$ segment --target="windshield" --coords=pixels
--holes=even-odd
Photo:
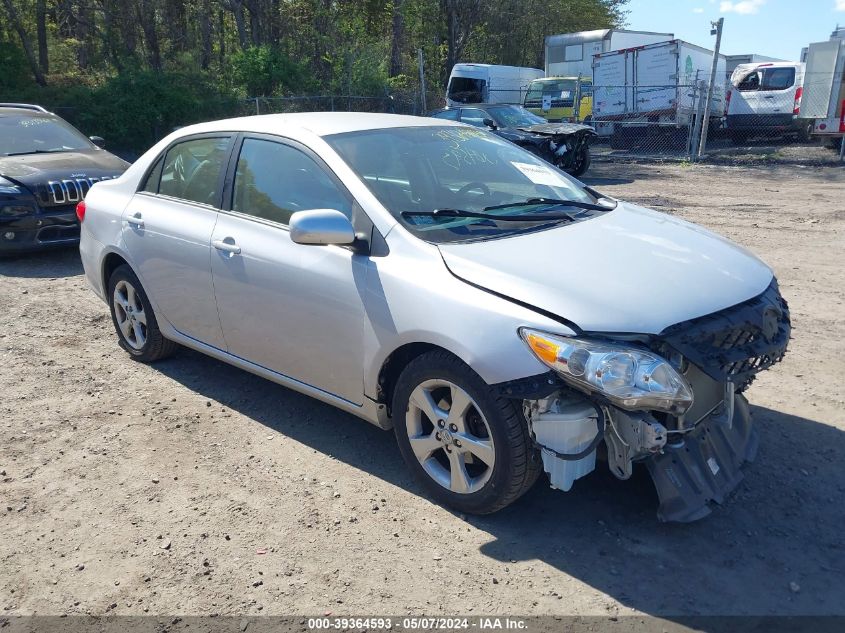
[[[448,92],[448,96],[451,100],[462,103],[481,103],[484,99],[484,94],[485,81],[481,79],[477,79],[465,77],[452,77],[449,83]]]
[[[324,137],[393,216],[420,238],[435,243],[485,239],[551,227],[553,222],[531,222],[531,216],[548,214],[551,209],[557,214],[569,214],[574,219],[585,219],[601,212],[550,205],[546,203],[519,204],[536,198],[593,203],[597,200],[587,192],[582,184],[521,148],[483,130],[456,126],[422,126],[353,132]],[[429,212],[438,209],[458,209],[468,212],[484,212],[509,216],[525,215],[526,222],[498,221],[485,218],[412,216],[403,217],[402,213]]]
[[[0,115],[0,154],[24,154],[42,152],[56,152],[93,149],[95,146],[80,132],[62,120],[47,117],[12,114],[14,115]]]
[[[551,97],[553,101],[565,101],[570,103],[574,100],[574,96],[576,89],[576,79],[562,79],[551,81],[534,81],[529,84],[529,88],[526,97],[526,102],[533,102],[540,103],[544,95]]]
[[[547,123],[546,119],[532,113],[520,106],[511,105],[507,106],[487,107],[489,113],[493,116],[499,126],[507,128],[526,127]]]

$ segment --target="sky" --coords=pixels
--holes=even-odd
[[[721,50],[726,55],[753,53],[793,61],[799,61],[801,49],[809,43],[828,40],[837,23],[845,27],[845,0],[629,0],[626,29],[674,33],[675,37],[711,49],[715,44],[715,36],[710,36],[710,22],[725,17]]]

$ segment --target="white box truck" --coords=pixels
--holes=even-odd
[[[533,68],[471,63],[458,63],[453,67],[447,87],[446,103],[449,108],[471,103],[503,103],[522,104],[528,85],[532,80],[543,76],[543,71]]]
[[[641,136],[647,133],[667,134],[678,141],[684,142],[694,121],[697,110],[705,102],[713,55],[713,51],[677,39],[669,41],[599,54],[593,58],[593,118],[599,128],[612,135],[611,142],[618,141],[624,146],[628,136]],[[725,105],[725,55],[720,55],[717,61],[716,75],[709,113],[711,129],[719,126]]]
[[[593,55],[658,42],[672,40],[675,36],[671,33],[664,33],[618,29],[603,29],[589,31],[552,35],[545,37],[545,69],[546,77],[592,77]]]

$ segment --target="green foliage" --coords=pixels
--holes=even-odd
[[[239,101],[247,97],[315,95],[382,97],[390,95],[407,110],[421,103],[417,51],[424,53],[428,108],[441,102],[451,62],[465,61],[542,67],[544,38],[547,34],[620,26],[627,0],[255,0],[102,0],[96,2],[45,0],[46,12],[38,13],[35,0],[0,0],[0,100],[24,100],[44,104],[86,131],[107,138],[111,147],[141,152],[176,126],[248,112]],[[38,87],[32,77],[39,72],[46,77],[47,87]]]
[[[273,48],[268,45],[250,47],[244,50],[235,52],[231,58],[233,85],[248,97],[288,94],[301,94],[310,90],[307,69],[300,63],[294,61],[278,48]]]
[[[4,93],[7,91],[15,91],[20,90],[32,83],[32,81],[26,59],[21,49],[9,43],[0,41],[0,90]]]
[[[178,126],[230,116],[238,110],[237,99],[220,91],[208,78],[203,75],[143,70],[127,72],[108,79],[100,85],[92,86],[77,84],[55,84],[42,88],[32,85],[18,93],[17,99],[41,104],[65,118],[89,135],[98,135],[106,138],[110,147],[133,152],[141,152]]]

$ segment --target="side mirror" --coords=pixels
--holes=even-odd
[[[356,239],[354,229],[349,219],[340,211],[329,209],[317,209],[295,212],[291,217],[289,223],[290,234],[292,241],[299,244],[322,245],[346,245],[354,243]]]
[[[102,137],[98,136],[90,136],[89,139],[98,147],[103,148],[105,145],[105,141]]]
[[[485,118],[482,122],[485,126],[491,129],[496,130],[497,126],[495,122],[492,118]]]

